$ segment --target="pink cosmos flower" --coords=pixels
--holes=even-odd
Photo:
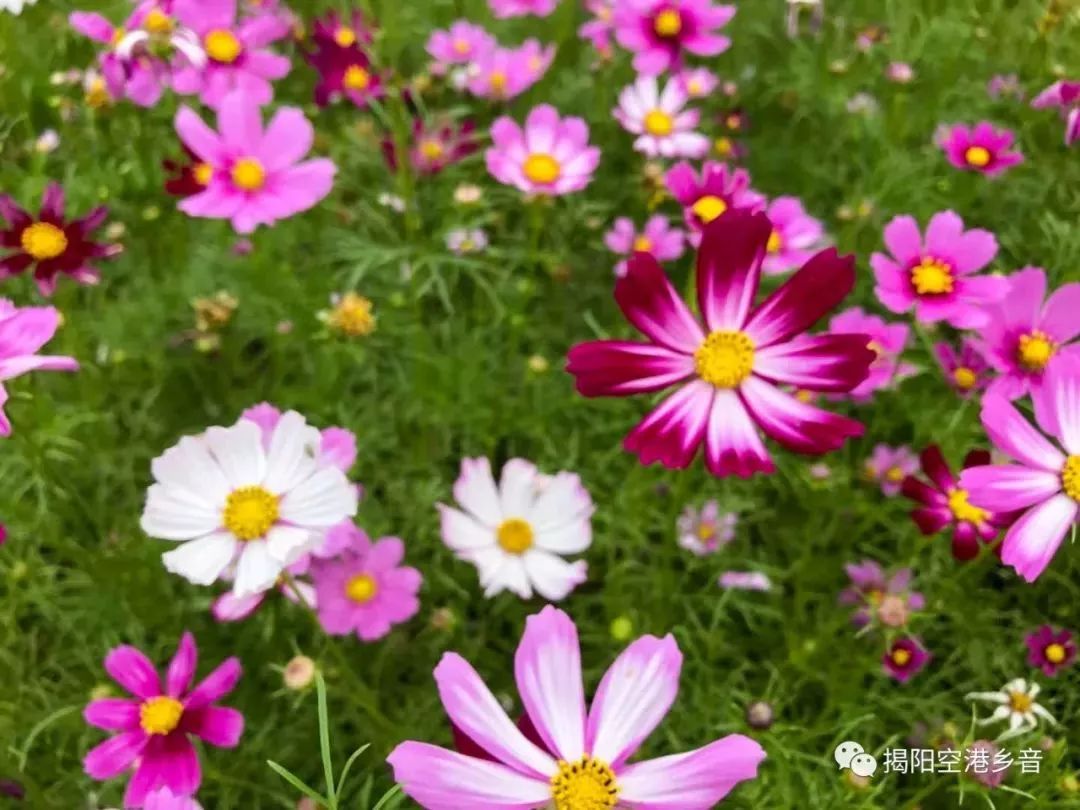
[[[529,39],[516,49],[496,47],[481,53],[469,66],[466,86],[473,95],[500,101],[508,101],[529,89],[545,74],[555,56],[555,45],[544,47],[536,39]]]
[[[560,118],[558,111],[549,104],[535,106],[529,113],[523,130],[511,117],[501,116],[491,127],[492,146],[484,152],[487,168],[496,180],[530,194],[559,195],[580,191],[589,184],[600,157],[600,150],[588,144],[588,127],[582,119],[577,117]]]
[[[488,0],[489,5],[495,17],[501,19],[522,16],[534,15],[540,17],[545,17],[552,13],[557,4],[558,0]]]
[[[1018,463],[972,467],[962,473],[959,486],[968,491],[972,505],[996,512],[1024,511],[1007,532],[1001,547],[1002,562],[1011,566],[1028,582],[1032,582],[1042,574],[1076,520],[1080,503],[1080,361],[1071,358],[1050,368],[1045,381],[1044,408],[1035,416],[1041,432],[1034,427],[1002,396],[987,394],[982,401],[981,421],[995,446]],[[1049,441],[1044,434],[1057,438],[1065,452]]]
[[[449,66],[458,64],[465,65],[478,60],[482,55],[494,49],[497,44],[495,38],[482,27],[463,19],[455,21],[447,30],[436,30],[430,36],[426,46],[427,53],[434,59],[434,72],[441,74],[445,72]]]
[[[619,255],[629,257],[638,252],[650,254],[659,261],[668,261],[678,259],[683,254],[685,233],[681,230],[670,226],[667,217],[658,214],[649,218],[639,234],[633,223],[628,217],[618,217],[611,228],[604,236],[604,241],[609,250]],[[624,258],[615,265],[615,274],[620,277],[626,274],[627,262]]]
[[[1080,356],[1080,342],[1074,342],[1080,332],[1080,283],[1074,282],[1062,285],[1047,298],[1047,275],[1041,268],[1027,267],[1008,277],[1008,293],[1000,302],[987,308],[989,318],[979,332],[977,346],[987,360],[999,374],[990,384],[987,391],[1013,401],[1030,393],[1037,413],[1047,408],[1043,397],[1045,377],[1049,369],[1066,358]]]
[[[258,102],[252,97],[237,91],[220,106],[217,116],[220,133],[213,130],[190,108],[182,105],[175,118],[176,131],[185,146],[211,168],[206,190],[181,200],[178,208],[191,216],[230,219],[237,233],[252,233],[259,224],[268,225],[311,208],[329,193],[337,168],[329,159],[300,160],[310,150],[314,136],[313,128],[299,108],[279,107],[264,132]]]
[[[840,593],[839,604],[857,606],[851,618],[852,624],[859,629],[876,620],[885,626],[894,628],[906,625],[912,613],[925,608],[925,599],[922,593],[911,590],[912,569],[902,567],[889,576],[876,561],[865,560],[860,563],[849,563],[844,566],[851,585]]]
[[[1041,669],[1046,676],[1054,677],[1062,670],[1072,665],[1077,655],[1077,647],[1069,630],[1054,631],[1050,625],[1044,625],[1024,638],[1029,651],[1028,661],[1031,666]]]
[[[585,0],[586,9],[594,16],[578,29],[578,36],[589,41],[602,57],[609,57],[611,53],[611,35],[614,29],[613,21],[614,7],[614,0]]]
[[[683,207],[685,221],[690,229],[689,240],[695,247],[700,243],[701,233],[708,224],[730,209],[756,211],[763,210],[766,201],[765,196],[750,188],[750,174],[742,168],[730,170],[726,164],[705,160],[699,176],[687,162],[680,162],[665,174],[665,183],[669,191]]]
[[[167,787],[163,787],[148,794],[143,805],[143,810],[201,810],[201,806],[191,797],[175,794]]]
[[[428,122],[416,117],[413,122],[411,143],[408,149],[408,164],[420,175],[435,175],[447,167],[464,159],[478,149],[473,123],[467,120],[459,125],[445,119]],[[391,171],[396,171],[397,164],[396,143],[388,136],[383,142],[383,152]]]
[[[907,84],[914,80],[915,74],[913,69],[909,63],[903,62],[890,62],[886,69],[886,76],[890,81],[901,84]]]
[[[960,124],[943,128],[938,138],[938,143],[953,166],[960,169],[978,172],[991,177],[1000,175],[1010,168],[1023,162],[1023,155],[1018,151],[1010,151],[1015,141],[1015,135],[1009,130],[997,129],[989,122],[983,121],[972,127]]]
[[[688,97],[697,99],[710,97],[719,84],[719,79],[715,74],[706,68],[683,69],[676,77],[680,85]]]
[[[888,323],[878,316],[865,313],[860,307],[854,307],[837,314],[829,321],[829,332],[836,334],[863,334],[869,336],[869,347],[875,354],[868,377],[846,396],[858,402],[868,402],[876,391],[888,388],[917,372],[917,367],[900,359],[907,345],[910,329],[905,323]]]
[[[195,687],[191,686],[197,663],[197,648],[192,634],[185,632],[167,671],[163,685],[153,664],[143,653],[131,646],[115,647],[105,658],[104,667],[111,677],[136,698],[107,698],[94,700],[84,710],[87,724],[118,733],[89,752],[84,761],[85,772],[96,780],[109,780],[135,767],[123,803],[128,807],[142,807],[151,791],[163,787],[179,796],[192,796],[201,784],[201,772],[197,753],[189,738],[192,734],[212,746],[230,748],[237,746],[244,726],[243,715],[235,709],[214,705],[218,700],[233,690],[241,674],[240,661],[234,657],[227,659]]]
[[[718,585],[725,590],[745,590],[765,592],[772,590],[773,585],[768,576],[761,572],[725,571],[718,577]]]
[[[279,15],[265,14],[242,20],[237,19],[237,0],[175,0],[175,14],[178,20],[196,33],[206,54],[206,64],[200,69],[190,67],[177,70],[173,77],[174,88],[181,93],[199,93],[202,102],[215,109],[227,102],[232,93],[239,91],[259,105],[269,102],[273,95],[270,82],[286,76],[291,65],[288,59],[266,48],[269,44],[290,35],[290,26]]]
[[[709,150],[709,141],[705,136],[694,130],[701,118],[698,110],[684,110],[688,97],[677,78],[670,78],[661,93],[655,76],[638,76],[635,83],[624,88],[619,95],[619,106],[613,110],[613,115],[624,129],[638,136],[634,143],[634,149],[650,157],[679,158],[702,158]]]
[[[522,703],[541,744],[531,741],[510,718],[470,664],[454,652],[445,654],[434,672],[442,703],[453,725],[488,758],[481,759],[412,740],[401,743],[387,759],[405,793],[426,810],[564,808],[625,806],[671,810],[704,810],[715,805],[741,782],[754,778],[765,753],[758,743],[742,735],[729,735],[695,751],[629,764],[628,760],[666,715],[677,695],[682,656],[673,637],[643,636],[624,649],[601,680],[588,710],[586,706],[578,633],[570,617],[550,605],[529,618],[515,657],[515,677]]]
[[[783,273],[796,269],[806,263],[812,255],[824,247],[824,233],[822,223],[807,213],[797,197],[781,196],[771,201],[765,211],[773,226],[767,246],[767,253],[763,265],[764,272],[771,275]]]
[[[963,338],[958,349],[954,349],[949,343],[941,342],[935,344],[935,354],[949,383],[961,397],[967,398],[987,387],[991,377],[991,367],[974,341],[968,338]]]
[[[422,583],[422,575],[414,568],[400,565],[404,555],[404,543],[397,537],[388,537],[372,542],[362,530],[350,525],[347,548],[336,558],[317,561],[313,567],[318,617],[323,628],[329,635],[344,635],[353,633],[364,642],[374,641],[388,634],[392,626],[406,621],[419,611],[419,602],[416,595]]]
[[[53,355],[38,355],[39,350],[54,336],[59,324],[59,311],[52,307],[17,307],[8,299],[0,299],[0,436],[9,436],[13,428],[3,408],[8,398],[4,382],[31,371],[39,370],[56,371],[78,371],[79,365],[75,358]]]
[[[1016,74],[996,74],[989,81],[987,85],[987,94],[991,99],[1008,98],[1016,100],[1022,100],[1024,96],[1024,92]]]
[[[739,519],[735,512],[720,514],[718,500],[710,499],[698,510],[689,504],[677,520],[678,542],[679,546],[699,556],[703,556],[714,553],[734,540],[735,529]]]
[[[1053,83],[1041,92],[1032,102],[1032,107],[1038,109],[1050,108],[1054,107],[1059,108],[1066,123],[1064,138],[1064,144],[1068,147],[1080,139],[1080,80],[1066,80]]]
[[[884,230],[884,241],[892,256],[874,252],[871,261],[877,283],[875,294],[888,310],[899,314],[914,309],[918,320],[924,323],[943,321],[958,329],[980,328],[990,319],[985,307],[1001,300],[1007,294],[1008,282],[1002,277],[974,275],[993,260],[998,250],[997,240],[990,232],[980,229],[965,231],[962,219],[951,210],[935,214],[929,222],[924,240],[913,216],[899,216],[890,221]]]
[[[684,51],[701,56],[716,56],[729,48],[731,43],[728,37],[716,33],[716,29],[724,26],[735,16],[736,8],[732,5],[714,5],[708,0],[624,0],[615,6],[614,17],[615,37],[621,46],[635,53],[633,65],[638,74],[657,75],[668,69],[681,67]]]
[[[685,468],[704,444],[706,466],[713,475],[746,477],[775,469],[758,430],[792,451],[820,454],[839,448],[847,438],[863,434],[862,424],[803,402],[780,388],[784,385],[814,391],[848,392],[864,380],[874,357],[866,335],[803,335],[810,326],[843,300],[855,285],[854,257],[840,257],[833,248],[820,252],[758,306],[753,307],[771,226],[765,215],[733,210],[707,225],[698,255],[696,272],[700,322],[674,290],[654,256],[638,253],[631,258],[626,275],[615,283],[615,298],[626,317],[649,341],[604,340],[581,343],[569,349],[567,370],[575,376],[577,390],[586,397],[624,396],[680,386],[628,435],[623,445],[646,465],[657,461],[669,468]]]
[[[879,442],[874,448],[864,467],[867,479],[879,483],[883,494],[890,497],[900,493],[904,479],[918,469],[918,460],[911,448],[905,445],[893,447]]]
[[[919,639],[913,637],[900,639],[893,643],[885,653],[882,660],[884,671],[891,677],[901,683],[905,683],[926,666],[932,657],[923,646]]]

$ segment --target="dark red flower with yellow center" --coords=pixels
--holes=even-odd
[[[478,147],[472,121],[465,121],[459,126],[449,122],[426,123],[418,117],[413,124],[411,141],[408,151],[408,163],[420,174],[435,175],[448,166],[475,152]],[[382,144],[384,156],[391,170],[396,170],[398,163],[396,145],[392,139],[386,137]]]
[[[206,189],[213,174],[213,169],[209,164],[202,161],[186,146],[184,146],[185,157],[181,159],[164,159],[161,164],[168,174],[164,187],[167,193],[176,197],[188,197],[202,192]]]

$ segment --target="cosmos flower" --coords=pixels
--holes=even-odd
[[[772,590],[773,585],[768,576],[762,572],[746,571],[725,571],[718,577],[718,585],[725,590],[745,590],[765,592]]]
[[[886,650],[882,660],[884,671],[895,680],[901,683],[905,683],[927,665],[932,656],[923,646],[920,640],[912,637],[898,639]]]
[[[467,65],[479,59],[481,55],[494,49],[497,44],[495,38],[481,26],[472,24],[465,19],[454,21],[447,30],[435,30],[430,36],[426,46],[427,53],[434,59],[433,72],[444,73],[451,65]]]
[[[202,192],[208,184],[213,171],[210,165],[199,160],[197,156],[188,147],[181,145],[185,156],[180,159],[173,159],[169,158],[162,160],[162,167],[169,174],[164,185],[166,193],[178,197],[187,197]]]
[[[589,126],[579,117],[562,118],[552,105],[542,104],[532,109],[527,116],[524,129],[508,116],[502,116],[494,122],[491,129],[492,145],[485,153],[487,168],[496,180],[530,194],[547,195],[561,195],[578,191],[588,185],[599,162],[600,150],[588,144]]]
[[[652,255],[638,253],[630,260],[627,274],[616,282],[615,298],[626,317],[649,341],[601,340],[578,344],[569,350],[567,370],[574,375],[578,392],[586,396],[625,396],[679,386],[628,435],[623,445],[646,465],[658,461],[668,468],[686,468],[703,444],[706,466],[713,475],[746,477],[775,469],[759,430],[790,450],[816,454],[838,449],[847,438],[863,434],[861,424],[801,401],[779,387],[788,386],[814,391],[848,392],[864,380],[874,356],[866,335],[802,334],[849,293],[855,282],[854,257],[840,257],[834,249],[821,251],[757,307],[753,307],[771,225],[763,213],[729,212],[706,227],[697,259],[696,278],[701,322],[689,311]]]
[[[734,17],[736,10],[734,5],[714,5],[708,0],[625,0],[615,5],[614,14],[615,37],[620,46],[634,53],[633,67],[640,74],[657,75],[668,69],[681,67],[685,52],[708,57],[716,56],[730,47],[731,39],[716,32]]]
[[[1058,108],[1066,122],[1065,127],[1064,142],[1067,147],[1080,140],[1080,80],[1065,80],[1053,83],[1036,96],[1031,105],[1035,109]]]
[[[72,357],[38,354],[41,348],[55,335],[60,320],[59,311],[52,307],[17,307],[8,299],[0,299],[0,436],[10,436],[12,427],[3,407],[9,397],[3,383],[31,371],[77,371],[80,364]]]
[[[468,120],[457,126],[451,121],[442,120],[426,123],[418,117],[413,122],[411,143],[408,150],[408,163],[415,171],[423,175],[435,175],[450,165],[460,161],[478,149],[473,123]],[[397,165],[396,145],[391,137],[383,140],[383,152],[392,171],[396,171]]]
[[[120,246],[102,244],[90,239],[93,232],[102,225],[108,214],[107,207],[99,206],[82,218],[67,221],[65,215],[65,194],[60,184],[50,181],[44,190],[40,209],[36,216],[19,207],[10,196],[0,194],[0,215],[8,225],[0,231],[0,247],[13,251],[0,258],[0,280],[20,274],[32,267],[35,283],[41,294],[47,297],[53,295],[59,275],[67,275],[82,284],[97,284],[100,272],[90,263],[98,259],[112,258],[121,252]]]
[[[981,421],[994,445],[1017,463],[971,467],[962,472],[960,486],[967,491],[973,505],[996,512],[1024,511],[1007,532],[1001,547],[1002,562],[1011,566],[1029,583],[1041,575],[1076,520],[1080,504],[1080,404],[1080,362],[1071,358],[1050,368],[1045,382],[1044,409],[1035,415],[1041,432],[1034,427],[1003,397],[986,394],[982,401]],[[1055,437],[1064,449],[1064,453],[1043,434]]]
[[[656,77],[642,75],[620,92],[618,105],[612,114],[625,130],[638,136],[634,142],[634,149],[649,157],[680,158],[701,158],[709,151],[709,140],[694,129],[701,119],[698,110],[684,110],[688,97],[677,78],[670,78],[661,93]]]
[[[715,74],[706,68],[699,67],[690,69],[684,69],[677,74],[676,78],[683,90],[689,98],[698,99],[710,97],[719,84],[719,80]]]
[[[915,74],[913,69],[909,63],[895,61],[889,63],[886,69],[886,76],[891,82],[902,84],[907,84],[914,80]]]
[[[14,15],[20,15],[24,7],[35,4],[37,0],[0,0],[0,10],[8,12]]]
[[[677,520],[678,546],[700,556],[714,553],[734,540],[735,529],[738,522],[738,515],[733,512],[720,514],[718,502],[714,499],[709,499],[699,510],[689,504]]]
[[[1024,96],[1024,92],[1016,74],[996,74],[988,81],[987,88],[987,94],[992,99],[1006,98],[1017,100],[1022,100]]]
[[[340,49],[351,49],[357,46],[369,46],[373,40],[373,31],[360,10],[354,9],[347,16],[332,10],[313,20],[311,38],[318,47],[328,46]]]
[[[532,15],[542,17],[550,15],[557,5],[558,0],[487,0],[495,18],[500,19]]]
[[[681,229],[671,227],[667,218],[663,215],[657,214],[649,218],[638,234],[631,219],[622,216],[615,220],[612,227],[604,236],[604,243],[612,252],[622,256],[629,257],[638,252],[648,253],[659,261],[668,261],[678,259],[683,254],[685,234]],[[626,274],[627,260],[622,258],[615,266],[615,274],[620,277]]]
[[[938,139],[938,144],[943,150],[950,164],[959,169],[973,171],[994,177],[1023,162],[1023,155],[1018,151],[1010,151],[1016,139],[1010,130],[996,129],[990,122],[982,121],[971,127],[959,124],[944,128]]]
[[[1002,277],[975,275],[997,256],[998,245],[993,233],[980,229],[964,230],[963,220],[951,210],[933,215],[923,238],[914,217],[899,216],[890,221],[884,231],[884,241],[892,256],[874,252],[871,261],[877,283],[875,294],[888,310],[900,314],[915,308],[916,319],[924,323],[943,321],[958,329],[980,328],[990,319],[985,307],[1001,300],[1007,294],[1008,282]]]
[[[606,57],[611,56],[611,36],[614,30],[613,17],[615,0],[585,0],[585,6],[588,12],[593,15],[588,21],[580,26],[578,30],[578,36],[591,42],[593,46],[601,56]]]
[[[1025,637],[1024,641],[1029,650],[1028,661],[1031,666],[1041,669],[1045,675],[1052,677],[1071,665],[1077,657],[1077,648],[1071,632],[1067,630],[1054,631],[1050,625],[1044,625]]]
[[[453,253],[460,255],[465,255],[483,252],[488,245],[488,238],[485,232],[480,228],[469,229],[459,228],[451,231],[447,234],[446,240],[447,248]]]
[[[701,233],[707,225],[729,210],[743,210],[758,211],[764,209],[766,198],[750,187],[750,174],[743,169],[730,169],[726,164],[705,160],[699,176],[687,162],[681,162],[670,169],[663,179],[671,194],[683,207],[684,218],[690,230],[689,240],[695,247],[700,243]]]
[[[999,514],[971,505],[968,491],[960,486],[947,465],[939,446],[931,443],[920,455],[922,471],[930,483],[911,475],[904,479],[902,487],[903,494],[921,505],[910,514],[923,535],[930,536],[940,532],[948,526],[953,526],[952,553],[955,559],[966,562],[978,555],[979,541],[991,543],[1002,527],[1009,525],[1013,516],[1008,513]],[[988,465],[991,459],[987,450],[972,450],[964,459],[963,469]]]
[[[534,590],[550,602],[562,599],[587,578],[587,564],[582,559],[569,564],[561,556],[583,553],[592,542],[591,521],[594,506],[578,475],[563,470],[552,477],[541,475],[533,464],[523,459],[511,459],[504,466],[497,486],[486,458],[465,459],[453,490],[459,509],[438,503],[443,541],[462,559],[476,565],[487,598],[508,589],[523,599],[531,598]]]
[[[896,628],[906,626],[912,612],[922,610],[925,606],[925,599],[922,593],[911,590],[912,569],[902,567],[889,576],[876,561],[866,560],[859,563],[848,563],[844,567],[851,584],[839,594],[839,603],[857,607],[851,618],[853,626],[860,628],[876,621],[885,626]]]
[[[829,321],[829,332],[836,334],[864,334],[870,337],[868,346],[876,355],[866,379],[846,396],[857,402],[867,402],[876,391],[888,388],[918,372],[916,366],[900,360],[909,339],[910,327],[903,323],[889,323],[877,316],[866,313],[858,306],[841,311]]]
[[[271,588],[287,566],[321,546],[328,529],[355,515],[359,496],[338,465],[323,461],[323,437],[294,410],[279,417],[267,443],[259,423],[244,417],[231,427],[211,427],[198,437],[187,436],[151,463],[155,482],[149,489],[140,524],[148,535],[181,544],[162,556],[166,569],[200,585],[210,585],[235,564],[234,596],[246,597]]]
[[[118,733],[91,750],[83,760],[87,775],[102,781],[114,778],[135,767],[125,793],[124,806],[141,808],[151,792],[163,787],[180,797],[192,796],[201,784],[201,772],[198,755],[189,738],[194,736],[215,747],[236,747],[243,730],[245,720],[239,711],[215,703],[233,690],[241,674],[240,661],[234,657],[227,659],[192,689],[192,683],[197,664],[197,650],[193,636],[185,631],[167,671],[163,685],[153,663],[138,649],[127,645],[114,648],[105,658],[104,666],[109,675],[135,698],[105,698],[92,701],[84,710],[84,718],[89,725]]]
[[[322,627],[329,635],[345,635],[353,633],[364,642],[374,641],[388,634],[392,626],[406,621],[419,611],[419,601],[416,595],[422,583],[422,575],[414,568],[401,565],[404,554],[404,543],[397,537],[386,537],[372,542],[363,531],[350,525],[349,543],[336,558],[315,561],[313,568],[318,618]]]
[[[259,104],[253,97],[239,92],[230,96],[217,112],[219,132],[212,130],[190,107],[182,106],[175,117],[176,131],[185,146],[210,168],[210,175],[204,191],[182,200],[178,207],[190,216],[230,220],[234,229],[241,234],[251,233],[261,224],[268,225],[311,208],[329,193],[336,170],[334,163],[327,159],[301,160],[310,150],[314,137],[313,127],[299,108],[283,107],[277,109],[267,128],[263,129]]]
[[[863,467],[868,479],[879,483],[883,494],[890,497],[899,494],[905,478],[915,472],[918,467],[918,461],[911,448],[905,445],[894,447],[881,443],[875,446],[871,455]]]
[[[971,338],[962,338],[958,349],[954,349],[948,342],[940,342],[934,345],[934,351],[948,382],[962,397],[967,398],[985,389],[990,384],[992,369],[976,344]]]
[[[770,275],[785,273],[800,267],[825,245],[824,232],[821,222],[808,214],[797,197],[781,196],[769,202],[766,212],[773,227],[767,246],[767,253],[763,265],[763,271]]]
[[[544,47],[536,39],[529,39],[516,49],[496,47],[483,52],[470,64],[466,84],[469,92],[476,96],[501,101],[507,101],[521,94],[534,85],[545,74],[555,55],[554,45]]]
[[[384,92],[383,79],[373,68],[368,53],[360,45],[369,41],[371,36],[357,12],[351,25],[345,25],[338,21],[337,15],[332,12],[326,19],[317,24],[317,34],[313,38],[315,47],[304,54],[306,61],[315,69],[319,76],[314,93],[315,103],[322,108],[345,98],[356,106],[363,109],[371,99],[383,97]]]
[[[994,692],[974,692],[966,695],[965,699],[993,704],[998,706],[990,716],[976,721],[977,725],[986,725],[1008,720],[1008,729],[996,738],[1000,742],[1034,730],[1038,727],[1040,719],[1054,726],[1058,723],[1049,712],[1036,701],[1040,689],[1039,685],[1021,678],[1017,678],[1006,683],[1001,690]]]
[[[673,637],[644,636],[631,643],[607,670],[586,710],[578,632],[569,616],[550,605],[529,618],[515,657],[515,677],[520,697],[538,742],[529,739],[511,720],[471,665],[455,653],[445,653],[434,673],[443,706],[453,724],[483,759],[412,740],[399,744],[387,759],[403,792],[426,810],[454,810],[458,808],[610,808],[621,806],[697,810],[712,807],[741,782],[754,778],[765,753],[758,743],[742,735],[730,735],[691,752],[628,764],[628,760],[666,715],[677,695],[682,656]]]

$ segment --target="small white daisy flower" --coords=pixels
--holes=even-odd
[[[243,598],[273,587],[284,568],[321,543],[326,530],[357,513],[357,492],[339,468],[319,463],[321,437],[318,430],[308,425],[300,414],[290,410],[281,417],[265,445],[258,424],[243,418],[231,427],[210,427],[200,436],[183,438],[151,463],[155,483],[149,488],[140,526],[149,536],[181,543],[162,556],[166,569],[200,585],[210,585],[235,564],[234,596]]]
[[[582,553],[591,543],[591,516],[595,506],[577,474],[565,471],[544,478],[532,463],[522,459],[511,459],[503,468],[500,481],[497,486],[487,458],[466,459],[462,460],[460,476],[454,486],[454,496],[462,510],[439,504],[443,541],[462,559],[476,565],[485,595],[489,597],[507,589],[527,600],[535,591],[550,601],[562,599],[586,579],[587,565],[583,560],[568,562],[560,556]]]
[[[650,157],[681,158],[702,158],[709,151],[709,140],[700,133],[693,131],[699,122],[700,115],[697,110],[683,110],[689,97],[681,80],[677,78],[669,79],[661,93],[655,76],[639,76],[635,82],[622,90],[619,97],[619,106],[613,110],[613,115],[624,129],[639,136],[634,143],[634,149]]]
[[[997,707],[989,717],[976,721],[980,725],[986,725],[1008,719],[1008,729],[996,738],[1001,741],[1029,732],[1037,728],[1040,718],[1053,726],[1058,723],[1048,711],[1036,702],[1040,689],[1039,685],[1021,678],[1008,681],[1001,690],[994,692],[977,692],[966,694],[965,699],[997,704]]]

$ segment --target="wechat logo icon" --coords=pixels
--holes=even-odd
[[[862,745],[853,741],[846,741],[841,743],[834,749],[833,756],[838,765],[840,770],[849,769],[857,776],[869,778],[873,776],[878,766],[876,759],[865,751]]]

